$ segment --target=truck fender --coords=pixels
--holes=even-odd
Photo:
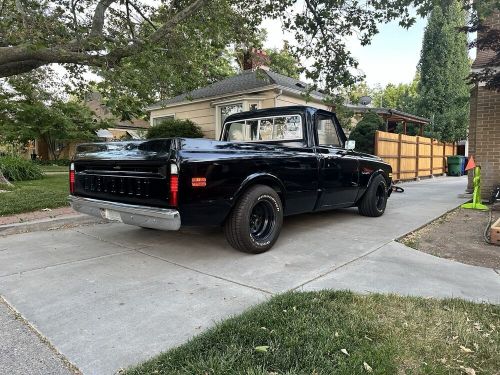
[[[286,190],[284,185],[280,179],[273,174],[267,173],[261,172],[263,173],[255,173],[248,176],[241,184],[231,199],[231,206],[233,206],[245,191],[250,187],[257,184],[267,185],[271,187],[276,190],[282,201],[283,206],[285,206],[285,202]]]
[[[362,187],[364,190],[362,194],[358,194],[356,201],[357,202],[362,199],[368,188],[372,182],[375,177],[381,174],[383,175],[387,182],[388,186],[388,188],[390,184],[388,180],[387,176],[385,176],[385,172],[381,169],[377,169],[379,170],[375,170],[371,175],[366,186],[367,187]]]
[[[388,178],[385,174],[385,172],[381,169],[377,169],[379,170],[374,171],[370,177],[369,181],[368,182],[367,187],[370,186],[370,185],[373,180],[377,175],[382,174],[389,186]]]

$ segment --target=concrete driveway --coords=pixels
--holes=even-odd
[[[268,253],[257,255],[239,253],[227,245],[220,230],[187,230],[179,232],[160,232],[116,224],[104,224],[57,231],[37,232],[0,238],[0,294],[53,344],[57,349],[86,374],[109,374],[184,342],[221,319],[237,313],[277,293],[292,289],[314,290],[324,288],[351,289],[363,292],[377,291],[429,296],[453,297],[500,302],[500,276],[493,270],[456,263],[415,251],[392,240],[421,226],[463,202],[457,196],[465,190],[466,178],[439,178],[404,185],[406,192],[402,194],[394,193],[382,218],[367,218],[359,216],[356,209],[343,210],[286,218],[282,234],[276,246]]]

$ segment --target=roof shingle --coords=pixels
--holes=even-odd
[[[184,94],[179,95],[169,99],[157,102],[148,107],[148,109],[155,109],[185,101],[215,97],[233,93],[242,92],[255,89],[263,88],[273,85],[277,85],[284,88],[306,94],[308,88],[307,84],[298,80],[271,71],[261,70],[246,70],[239,74],[214,83],[210,85],[192,91]],[[318,99],[324,99],[325,95],[317,91],[313,91],[308,94]]]

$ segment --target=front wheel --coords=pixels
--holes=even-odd
[[[381,216],[385,211],[388,196],[387,195],[387,184],[385,178],[381,175],[377,175],[370,184],[367,189],[358,206],[359,213],[364,216],[377,217]]]
[[[236,204],[225,223],[224,230],[226,238],[230,245],[236,249],[242,251],[256,254],[264,252],[270,249],[274,244],[278,238],[281,230],[283,218],[283,209],[281,199],[275,190],[265,185],[256,185],[247,190]]]

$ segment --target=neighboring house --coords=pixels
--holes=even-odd
[[[477,165],[481,166],[482,170],[481,174],[482,180],[481,186],[483,198],[489,197],[493,188],[500,183],[500,93],[498,92],[486,89],[483,84],[476,84],[471,93],[469,136],[468,154],[474,156]],[[480,71],[490,62],[494,55],[493,51],[478,50],[476,59],[472,66],[472,70],[477,72]],[[491,28],[500,29],[500,13],[496,12],[485,20],[485,24]],[[469,177],[469,189],[472,189],[472,174]]]
[[[102,96],[98,93],[91,93],[86,98],[85,103],[95,114],[96,118],[110,120],[113,124],[111,128],[98,130],[96,135],[100,140],[105,141],[139,139],[143,138],[143,135],[150,126],[149,122],[141,119],[121,120],[112,114],[109,108],[102,103]],[[47,146],[43,140],[35,140],[31,145],[30,149],[27,154],[36,155],[38,159],[47,160],[52,159],[52,156],[48,150]],[[70,159],[73,155],[76,149],[76,145],[81,142],[65,142],[60,144],[62,148],[59,159]]]
[[[113,124],[113,126],[107,129],[102,129],[97,132],[98,137],[104,140],[138,139],[143,138],[143,135],[150,126],[148,121],[141,119],[121,120],[111,113],[110,109],[102,103],[102,96],[98,93],[94,92],[87,96],[85,103],[95,114],[97,118],[111,120]]]
[[[325,95],[317,91],[311,91],[306,99],[308,89],[306,84],[300,81],[262,68],[260,69],[246,70],[241,73],[210,85],[154,104],[147,108],[150,113],[150,121],[153,126],[168,118],[189,119],[199,125],[207,138],[217,139],[221,131],[221,126],[226,117],[234,113],[251,110],[294,105],[308,105],[319,108],[326,109],[331,108],[324,103]]]
[[[241,73],[210,85],[151,105],[147,109],[150,113],[151,127],[168,118],[189,119],[199,125],[207,138],[218,139],[221,131],[221,127],[226,117],[234,113],[251,110],[294,105],[306,105],[331,111],[332,106],[328,105],[327,96],[319,91],[308,92],[307,84],[298,80],[270,71],[264,65],[253,69],[246,70]],[[430,120],[399,111],[383,108],[372,108],[364,106],[350,106],[349,108],[356,114],[361,114],[369,110],[377,112],[386,122],[389,131],[394,131],[397,122],[417,124],[422,127]],[[358,121],[361,116],[353,120]]]

